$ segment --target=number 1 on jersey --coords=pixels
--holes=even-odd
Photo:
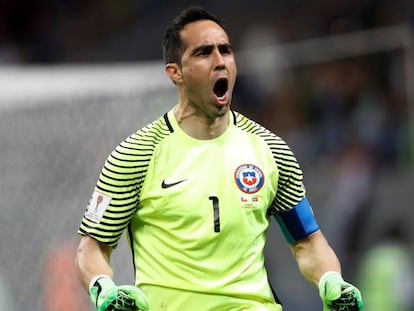
[[[213,205],[214,227],[214,232],[220,232],[220,225],[219,206],[219,201],[218,197],[214,196],[209,196],[209,200],[211,200]]]

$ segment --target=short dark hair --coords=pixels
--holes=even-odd
[[[181,39],[180,33],[185,26],[190,23],[202,20],[210,20],[216,23],[225,30],[225,28],[222,21],[204,9],[200,7],[190,7],[182,12],[172,20],[171,24],[167,28],[164,34],[162,45],[165,64],[174,63],[181,64],[181,57],[184,52],[185,48],[184,44]]]

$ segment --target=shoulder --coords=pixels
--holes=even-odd
[[[146,125],[130,135],[123,141],[119,144],[117,148],[129,148],[134,149],[147,148],[151,146],[153,147],[166,137],[172,132],[170,128],[165,114],[154,121]]]
[[[241,130],[251,134],[257,136],[261,139],[268,145],[270,149],[289,149],[289,148],[285,141],[279,136],[262,125],[242,114],[236,111],[232,111],[233,115],[234,124]]]
[[[134,133],[126,139],[126,141],[135,140],[150,140],[154,142],[161,140],[173,132],[171,127],[166,113],[154,121],[146,125]]]
[[[112,163],[128,162],[132,163],[138,161],[145,161],[150,159],[159,143],[171,133],[165,115],[144,126],[130,135],[117,145],[107,159]]]
[[[256,136],[256,138],[262,141],[264,145],[268,148],[272,155],[280,170],[284,171],[289,169],[291,167],[299,168],[299,165],[295,156],[291,149],[284,139],[279,136],[262,125],[240,113],[233,110],[234,125],[241,130]]]

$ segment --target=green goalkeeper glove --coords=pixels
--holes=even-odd
[[[92,280],[89,289],[90,298],[96,307],[98,311],[145,311],[149,310],[148,301],[143,291],[135,286],[129,285],[116,286],[114,282],[107,276],[102,275],[97,277]]]
[[[324,274],[321,278],[319,282],[319,293],[323,303],[323,311],[357,311],[362,310],[363,306],[362,298],[360,291],[356,287],[351,284],[344,281],[342,277],[338,272],[331,271]]]

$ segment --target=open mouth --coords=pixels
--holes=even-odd
[[[224,78],[218,79],[214,86],[214,90],[213,88],[214,93],[218,98],[222,98],[226,93],[228,89],[228,80]]]

